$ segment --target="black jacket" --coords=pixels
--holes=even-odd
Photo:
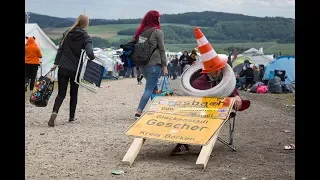
[[[242,70],[239,74],[240,77],[244,77],[245,75],[246,81],[253,81],[254,77],[253,69],[249,67],[250,68],[245,69],[247,70]]]
[[[64,41],[62,45],[60,44],[55,60],[54,64],[58,66],[73,72],[76,72],[81,54],[81,50],[83,49],[87,52],[86,53],[90,60],[91,60],[95,59],[92,46],[92,42],[90,37],[86,31],[79,27],[76,27],[70,31]],[[63,39],[65,35],[68,30],[64,33],[63,34]]]

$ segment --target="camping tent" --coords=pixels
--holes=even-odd
[[[281,56],[279,57],[273,61],[270,62],[267,66],[265,70],[265,73],[263,78],[264,80],[268,80],[273,77],[269,77],[271,73],[269,72],[274,72],[274,70],[285,70],[287,78],[285,80],[285,84],[290,84],[294,82],[295,80],[295,57],[291,56]]]
[[[243,67],[245,64],[246,63],[241,63],[239,64],[234,67],[233,66],[233,70],[236,74],[240,74],[241,70],[242,72]]]
[[[34,36],[36,41],[36,42],[40,48],[43,56],[41,60],[42,64],[42,71],[43,75],[48,72],[53,65],[55,57],[57,52],[57,48],[55,44],[52,41],[42,30],[36,23],[31,23],[29,24],[25,24],[25,36]],[[57,69],[55,72],[55,77],[53,78],[57,79]],[[38,77],[39,77],[41,72],[39,69],[38,73]],[[27,40],[25,38],[25,44]]]

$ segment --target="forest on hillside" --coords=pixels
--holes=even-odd
[[[200,26],[209,41],[222,42],[247,42],[253,41],[257,42],[276,41],[279,43],[295,43],[295,23],[294,19],[278,17],[258,17],[219,12],[205,11],[203,12],[191,12],[176,14],[163,14],[161,17],[161,23],[167,23],[189,25],[191,26],[171,25],[163,26],[162,28],[165,35],[165,43],[171,44],[194,43],[193,26]],[[37,23],[42,28],[47,28],[49,27],[56,28],[72,26],[74,21],[69,18],[60,18],[31,13],[29,23]],[[119,19],[115,20],[105,19],[90,19],[90,26],[113,24],[138,24],[142,19]],[[123,29],[118,32],[118,35],[133,35],[136,29]],[[112,44],[117,45],[127,41],[128,39],[120,39],[120,41]]]

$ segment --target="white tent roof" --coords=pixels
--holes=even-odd
[[[55,57],[57,52],[57,47],[52,41],[42,30],[36,23],[32,23],[30,24],[25,24],[25,36],[33,36],[36,38],[35,40],[37,44],[40,48],[43,56],[41,59],[42,69],[41,68],[38,72],[38,77],[39,77],[42,70],[42,75],[43,75],[48,72],[52,66],[54,62]],[[57,69],[56,71],[55,78],[57,77]],[[25,40],[25,44],[27,42],[26,38]]]
[[[244,54],[249,53],[258,52],[258,50],[254,48],[251,48],[246,51],[242,53]]]
[[[42,30],[36,23],[31,23],[29,24],[25,24],[25,36],[34,36],[37,38],[36,35],[34,35],[35,31],[39,31],[37,32],[42,35],[48,42],[49,43],[56,49],[57,49],[56,45],[55,44]]]

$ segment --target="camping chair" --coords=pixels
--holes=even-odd
[[[224,140],[223,138],[219,137],[217,138],[220,142],[224,144],[230,148],[234,151],[236,151],[236,149],[233,143],[234,136],[233,135],[234,130],[235,126],[236,114],[237,111],[233,110],[232,111],[229,116],[227,120],[225,120],[229,122],[229,132],[227,136],[228,136],[228,140]],[[201,73],[201,69],[200,69],[193,74],[190,79],[190,84],[196,79],[202,75]],[[250,101],[248,100],[243,100],[243,104],[240,110],[238,111],[242,111],[248,109],[250,105]]]
[[[96,57],[94,60],[90,61],[87,56],[85,50],[82,50],[78,65],[78,66],[75,79],[75,83],[76,83],[89,90],[96,93],[97,89],[101,82],[104,69],[105,65],[106,67],[105,61],[101,59]]]
[[[235,127],[236,114],[237,112],[236,110],[232,110],[232,111],[229,116],[227,120],[225,120],[229,122],[229,132],[227,136],[228,136],[228,140],[224,140],[223,138],[219,137],[217,138],[220,142],[224,144],[230,148],[234,151],[236,151],[236,147],[234,146],[233,141],[234,137],[233,134]],[[249,108],[251,102],[248,100],[242,100],[242,107],[237,111],[243,111]]]
[[[281,82],[284,82],[287,77],[286,75],[286,71],[284,70],[274,70],[275,77],[276,76],[278,76],[281,80]]]
[[[233,138],[234,138],[233,134],[235,126],[235,123],[236,111],[234,111],[230,113],[229,117],[226,121],[230,122],[229,123],[229,132],[227,136],[228,136],[228,140],[224,140],[224,139],[218,136],[217,140],[218,140],[222,143],[230,148],[234,151],[236,151],[236,149],[233,143]]]

